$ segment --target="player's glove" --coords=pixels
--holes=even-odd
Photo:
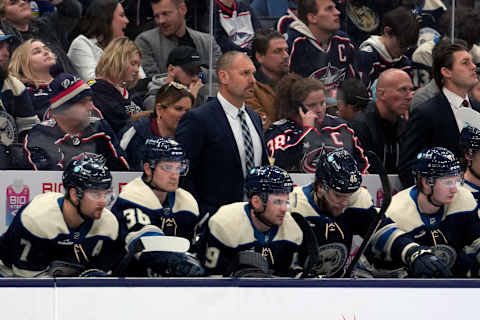
[[[427,247],[423,246],[416,246],[408,249],[405,256],[411,273],[414,277],[428,277],[432,278],[441,277],[451,277],[452,274],[449,268],[437,257],[433,254],[432,250]]]
[[[194,277],[203,276],[205,273],[204,269],[196,257],[188,253],[168,252],[143,252],[138,261],[149,270],[149,275],[155,277],[159,276],[172,277]]]

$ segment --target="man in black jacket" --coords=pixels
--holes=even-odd
[[[369,104],[366,109],[356,116],[350,123],[361,143],[364,150],[373,150],[383,162],[387,173],[398,173],[398,168],[400,152],[400,137],[406,126],[406,120],[402,117],[408,112],[412,99],[412,82],[408,74],[402,70],[393,68],[385,71],[380,74],[378,81],[376,93],[376,101]]]
[[[452,44],[439,49],[433,57],[433,73],[435,81],[440,90],[438,94],[412,110],[404,137],[401,153],[399,170],[400,178],[405,188],[413,184],[412,167],[418,153],[426,148],[437,146],[446,148],[458,156],[460,152],[459,143],[460,134],[463,124],[456,116],[457,111],[463,108],[472,108],[479,111],[480,107],[476,102],[468,99],[468,92],[478,81],[476,66],[472,61],[472,57],[466,48],[458,44]]]

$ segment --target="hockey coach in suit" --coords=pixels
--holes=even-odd
[[[182,186],[193,194],[199,204],[201,215],[215,213],[220,206],[231,203],[246,200],[244,189],[245,177],[252,168],[267,164],[267,157],[261,119],[259,115],[244,105],[245,101],[253,96],[255,80],[254,76],[255,68],[249,57],[239,51],[229,51],[222,55],[217,62],[217,71],[219,82],[219,91],[216,97],[207,103],[186,113],[179,122],[176,133],[176,140],[184,145],[190,164],[190,169],[187,175],[181,182]]]

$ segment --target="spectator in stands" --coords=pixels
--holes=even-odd
[[[359,79],[353,78],[349,78],[343,82],[341,86],[337,89],[336,94],[338,113],[339,116],[348,122],[349,122],[357,115],[365,109],[370,100],[369,94],[367,89],[363,83]]]
[[[372,35],[360,45],[360,49],[357,53],[356,62],[356,68],[368,89],[384,70],[391,68],[401,69],[408,72],[411,70],[411,62],[405,55],[407,48],[416,44],[419,32],[419,26],[416,18],[411,11],[404,7],[399,7],[386,13],[383,18],[382,36]]]
[[[439,37],[426,41],[419,45],[412,55],[412,59],[414,68],[414,86],[419,88],[430,84],[430,88],[435,89],[435,93],[439,92],[438,87],[434,87],[434,82],[432,70],[433,56],[433,49],[439,41],[441,39],[449,40],[451,44],[451,21],[452,13],[450,8],[440,19],[438,25]],[[477,45],[480,41],[480,10],[476,9],[467,8],[463,6],[459,6],[455,8],[455,37],[454,41],[466,41],[466,44],[461,44],[469,50],[475,64],[480,64],[480,47]],[[434,95],[430,95],[429,97],[421,100],[414,97],[412,107],[414,108]]]
[[[41,41],[30,39],[21,44],[13,53],[9,66],[9,72],[18,79],[23,82],[31,96],[33,107],[37,116],[43,121],[49,118],[48,110],[49,110],[52,91],[49,85],[54,78],[51,72],[52,67],[56,66],[56,58],[52,51]]]
[[[95,71],[96,79],[92,85],[94,105],[98,108],[116,133],[127,124],[131,117],[143,111],[143,107],[141,102],[133,100],[128,90],[134,87],[137,82],[141,60],[141,55],[140,51],[134,42],[125,37],[118,37],[110,42],[110,43],[105,49],[104,53],[97,66]]]
[[[87,9],[79,24],[80,34],[71,43],[67,54],[79,75],[84,81],[95,80],[95,69],[105,49],[112,39],[119,37],[124,36],[124,31],[129,21],[126,17],[124,11],[122,4],[115,0],[94,0]]]
[[[220,47],[222,52],[226,52],[232,50],[243,52],[251,56],[252,41],[256,31],[260,29],[260,24],[253,13],[250,7],[244,3],[234,0],[214,0],[214,27],[213,31],[216,42]]]
[[[355,75],[354,66],[354,47],[347,35],[339,31],[340,25],[340,12],[336,9],[335,4],[332,0],[300,0],[298,4],[298,16],[301,21],[296,21],[291,24],[289,29],[287,42],[289,46],[290,54],[290,71],[300,74],[301,76],[315,78],[323,81],[327,89],[336,88],[348,77]]]
[[[411,169],[417,155],[422,149],[436,146],[445,147],[459,156],[460,152],[458,143],[462,124],[456,118],[455,112],[463,107],[470,107],[480,111],[480,106],[474,101],[468,99],[468,93],[478,81],[475,65],[472,60],[472,56],[468,52],[467,48],[457,44],[452,44],[443,48],[434,56],[433,67],[434,78],[437,85],[441,90],[437,95],[412,110],[408,126],[403,139],[404,143],[400,155],[400,179],[405,187],[413,185],[413,178],[411,174]]]
[[[319,156],[324,148],[329,150],[343,147],[353,155],[364,173],[368,167],[368,162],[363,153],[363,149],[359,145],[353,131],[346,122],[337,117],[326,114],[326,103],[325,88],[322,82],[316,79],[303,78],[295,74],[289,74],[281,79],[277,85],[275,104],[278,108],[278,116],[281,120],[274,122],[265,134],[269,154],[270,162],[288,171],[314,173]]]
[[[156,93],[154,110],[148,116],[142,117],[130,123],[123,129],[119,135],[120,141],[120,146],[126,151],[128,160],[131,168],[142,171],[143,166],[142,162],[141,147],[144,145],[147,138],[152,136],[163,137],[174,137],[177,126],[180,119],[187,111],[191,109],[195,101],[194,97],[187,87],[179,83],[171,81],[162,86]]]
[[[24,134],[36,124],[40,119],[35,115],[30,97],[21,81],[9,74],[8,66],[10,58],[9,45],[13,35],[6,35],[0,29],[0,81],[1,85],[0,100],[0,145],[8,146],[14,143],[21,141]]]
[[[387,173],[398,173],[398,169],[400,153],[402,142],[401,136],[404,132],[406,128],[406,121],[403,117],[409,110],[412,99],[412,82],[408,74],[403,70],[394,68],[390,68],[381,73],[377,83],[376,92],[376,100],[368,105],[366,109],[358,114],[350,123],[359,139],[364,150],[369,150],[374,151],[382,162]],[[371,168],[370,173],[375,173],[375,168]]]
[[[281,34],[272,30],[266,29],[256,33],[253,41],[252,52],[257,66],[257,70],[255,74],[256,83],[254,85],[254,96],[246,101],[247,105],[259,114],[262,118],[263,126],[265,130],[275,121],[279,119],[277,116],[277,108],[274,103],[275,99],[275,94],[274,89],[278,81],[289,72],[288,61],[289,56],[288,51],[288,46]]]
[[[287,34],[289,27],[292,22],[297,21],[299,20],[298,16],[297,7],[298,0],[294,0],[296,1],[290,1],[290,4],[285,15],[284,15],[278,20],[276,28],[277,31],[284,36]]]
[[[37,18],[33,18],[31,8],[28,1],[22,0],[1,0],[0,5],[1,29],[7,34],[11,34],[15,36],[12,41],[11,52],[25,41],[31,39],[36,39],[40,40],[44,43],[53,51],[62,70],[69,73],[77,73],[66,54],[68,46],[68,37],[70,33],[76,25],[81,15],[81,4],[76,0],[52,0],[50,3],[56,6],[56,10],[51,14],[46,14]]]
[[[95,153],[101,154],[106,157],[108,167],[113,170],[128,170],[129,166],[119,145],[116,137],[111,128],[105,120],[90,117],[92,110],[95,111],[92,101],[92,91],[89,86],[76,76],[65,74],[60,74],[51,82],[52,94],[51,101],[52,119],[42,122],[27,133],[24,140],[24,146],[28,162],[33,170],[60,170],[76,155],[82,152]]]
[[[154,107],[158,90],[163,86],[174,81],[187,87],[195,99],[195,105],[203,104],[207,99],[207,94],[205,93],[203,81],[200,76],[205,77],[205,73],[203,73],[201,67],[203,66],[199,54],[194,48],[187,46],[180,46],[173,49],[168,56],[167,63],[167,73],[153,76],[152,81],[148,84],[149,89],[148,94],[143,104],[148,109],[154,109]]]
[[[134,0],[126,0],[121,2],[124,7],[126,16],[128,18],[129,22],[125,31],[127,37],[131,39],[135,39],[140,33],[155,27],[154,18],[150,1]]]
[[[168,55],[172,49],[180,45],[184,45],[194,47],[200,54],[202,64],[208,65],[210,48],[210,41],[214,41],[211,36],[186,27],[185,16],[187,12],[187,7],[184,0],[152,0],[152,7],[154,14],[157,28],[146,31],[137,36],[135,41],[140,49],[143,58],[142,62],[142,66],[148,76],[152,76],[159,73],[167,73],[167,59]],[[215,41],[214,43],[213,62],[220,56],[221,52]]]

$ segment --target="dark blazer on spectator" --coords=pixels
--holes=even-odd
[[[400,178],[404,187],[412,186],[414,182],[412,172],[412,167],[418,153],[424,149],[436,146],[445,147],[459,156],[459,140],[460,134],[454,114],[450,105],[444,94],[441,92],[412,110],[404,137],[400,155],[400,163],[399,170]],[[469,99],[473,109],[480,112],[480,105],[472,99]]]
[[[242,166],[239,153],[234,136],[226,115],[218,99],[214,98],[207,103],[186,113],[179,122],[176,133],[176,140],[184,146],[190,163],[189,173],[181,181],[181,186],[193,194],[199,204],[201,216],[207,213],[214,214],[220,206],[235,202],[244,201],[244,180]],[[246,107],[247,112],[251,119],[262,141],[262,165],[268,164],[261,119],[259,115]]]

